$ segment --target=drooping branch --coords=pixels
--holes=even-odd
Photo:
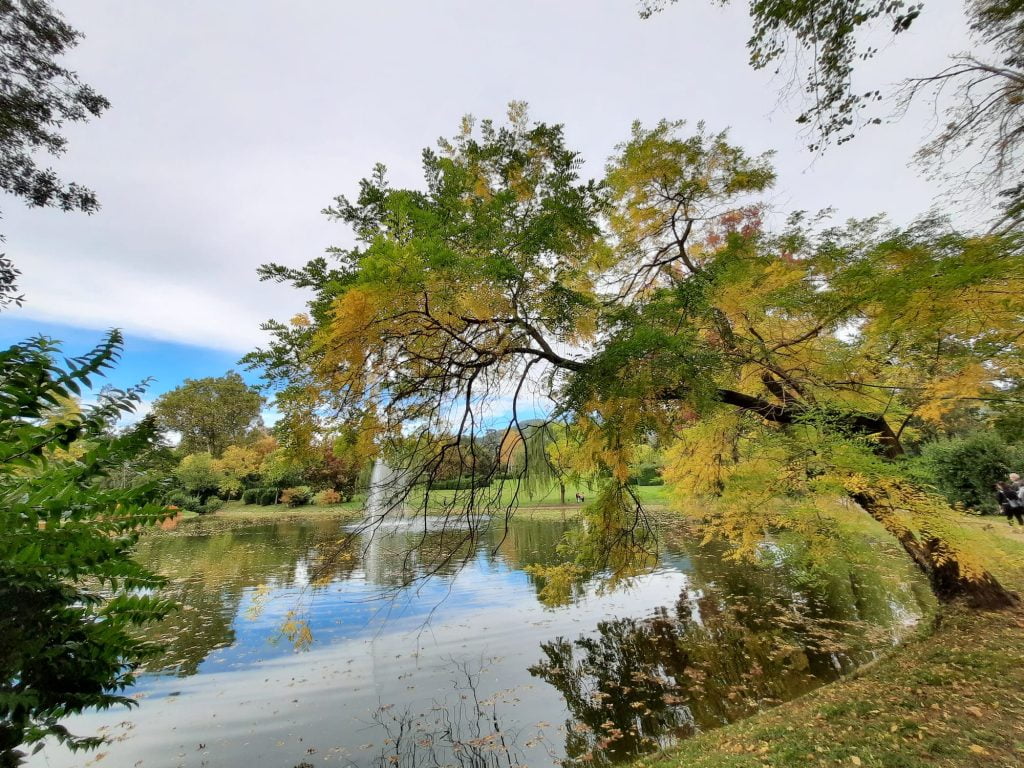
[[[852,412],[835,414],[819,413],[801,404],[790,401],[784,405],[775,404],[761,398],[733,390],[721,388],[716,391],[717,399],[723,403],[757,415],[767,421],[782,425],[789,425],[812,421],[819,416],[839,430],[861,436],[872,436],[877,439],[879,452],[887,458],[895,458],[904,452],[897,435],[883,415]],[[682,400],[687,394],[685,387],[661,392],[661,400]]]

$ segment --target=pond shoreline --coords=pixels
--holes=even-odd
[[[239,502],[230,502],[216,512],[205,516],[188,512],[182,513],[181,521],[217,520],[251,521],[255,524],[275,521],[334,518],[343,519],[359,519],[363,513],[360,507],[344,505],[333,506],[306,505],[301,507],[244,505]],[[582,511],[582,505],[533,505],[521,507],[515,511],[514,518],[551,521],[572,520],[578,518]],[[662,507],[654,504],[650,511],[660,511]]]
[[[685,740],[663,752],[636,759],[636,766],[667,768],[735,768],[763,766],[847,765],[886,768],[924,768],[928,766],[1016,766],[1024,755],[1014,737],[1024,720],[1024,699],[1017,692],[1024,689],[1024,611],[984,615],[952,605],[924,621],[898,645],[844,677],[790,701]],[[232,504],[201,521],[221,520],[243,526],[279,521],[359,519],[360,509],[340,507],[257,507]],[[1024,562],[1024,529],[1008,529],[994,518],[970,518],[962,523],[974,533],[990,538],[1010,556]],[[522,507],[514,516],[519,520],[570,521],[580,515],[580,505]],[[1024,589],[1024,566],[997,573],[1012,588]]]
[[[1004,766],[1024,764],[1024,742],[1020,738],[1024,712],[1024,609],[995,613],[978,612],[956,605],[941,608],[931,623],[877,660],[864,665],[846,677],[786,703],[679,743],[665,753],[636,761],[635,765],[650,768],[735,768],[842,765],[869,768],[932,768],[936,766]],[[965,519],[964,526],[992,537],[1005,552],[1018,558],[1024,556],[1024,529],[1006,527],[1000,519]],[[1024,590],[1024,566],[1002,570],[998,577],[1013,589]]]
[[[180,512],[182,522],[200,518],[212,520],[250,520],[255,523],[273,521],[334,518],[358,518],[362,515],[363,500],[357,500],[326,506],[311,504],[301,506],[244,504],[237,500],[227,502],[217,511],[208,515],[199,515],[193,512]],[[586,505],[581,503],[560,503],[556,496],[546,494],[523,499],[513,515],[518,518],[545,521],[565,521],[577,518]],[[666,486],[640,486],[639,494],[646,508],[653,512],[663,511],[669,503]],[[503,498],[501,510],[505,509],[504,504],[511,502],[511,496]],[[588,496],[594,492],[588,488],[582,488]],[[576,491],[574,486],[568,490]],[[445,492],[440,492],[443,499]]]

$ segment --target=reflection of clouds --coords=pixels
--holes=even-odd
[[[111,764],[128,765],[140,758],[160,764],[163,756],[181,754],[183,765],[290,765],[327,759],[365,768],[378,765],[384,736],[374,718],[384,704],[419,715],[454,696],[452,664],[488,661],[478,683],[481,697],[513,689],[517,694],[501,701],[501,730],[521,733],[522,763],[529,765],[551,764],[548,750],[570,740],[566,702],[560,690],[530,675],[529,668],[542,659],[541,645],[560,638],[597,638],[597,626],[611,617],[666,618],[668,610],[711,633],[721,622],[724,608],[738,599],[758,605],[767,603],[775,586],[787,584],[782,572],[759,570],[723,561],[720,552],[678,545],[663,553],[657,570],[610,586],[595,579],[584,584],[576,602],[553,611],[537,601],[537,586],[523,567],[550,561],[565,525],[517,520],[499,547],[499,529],[480,539],[465,566],[400,591],[399,555],[409,546],[407,524],[436,529],[438,523],[420,518],[379,531],[379,565],[365,568],[362,545],[353,546],[354,558],[338,564],[325,583],[310,584],[322,543],[336,541],[346,533],[340,520],[222,528],[217,520],[204,520],[189,529],[199,535],[175,534],[143,541],[141,556],[177,578],[187,578],[192,591],[183,594],[194,620],[180,631],[202,635],[212,616],[224,615],[224,632],[200,638],[199,673],[189,677],[145,676],[136,688],[143,707],[132,712],[94,713],[69,722],[70,729],[84,732],[125,719],[135,725],[127,742],[109,746]],[[300,654],[279,634],[283,621],[299,606],[310,623],[315,644]],[[54,768],[64,768],[82,762],[57,748],[47,748],[45,761]],[[534,738],[539,722],[551,723],[542,742]],[[788,605],[806,604],[804,596],[793,594]],[[890,608],[899,624],[905,615]]]
[[[303,588],[308,586],[310,582],[309,574],[310,570],[308,560],[302,559],[296,562],[292,578],[293,583],[296,587]]]
[[[454,575],[433,578],[396,592],[386,583],[373,583],[366,571],[356,570],[350,580],[338,581],[304,596],[300,586],[278,587],[261,604],[256,620],[237,619],[232,627],[237,639],[233,646],[215,651],[203,665],[203,672],[213,664],[227,664],[234,668],[255,664],[288,663],[294,653],[288,644],[269,645],[267,639],[275,637],[282,622],[301,600],[308,603],[304,616],[309,620],[314,638],[313,652],[320,653],[342,642],[393,636],[412,644],[429,635],[438,647],[455,650],[465,641],[465,633],[483,634],[500,645],[531,633],[523,625],[536,627],[537,646],[546,636],[547,627],[564,624],[574,629],[615,613],[645,612],[674,601],[687,579],[686,574],[666,569],[637,579],[612,591],[596,583],[587,584],[577,604],[554,614],[538,602],[531,578],[525,573],[481,554]],[[242,600],[239,614],[244,614],[258,597],[254,588]],[[472,626],[464,619],[472,615]]]
[[[375,750],[358,751],[357,745],[381,741],[368,724],[381,704],[396,703],[423,712],[441,692],[452,690],[451,660],[475,661],[492,656],[482,683],[482,694],[521,686],[529,694],[503,705],[502,726],[527,730],[540,720],[559,724],[566,716],[559,692],[532,679],[526,668],[537,660],[541,643],[555,635],[583,632],[607,615],[644,615],[675,598],[686,576],[671,569],[636,579],[629,588],[603,594],[591,585],[579,603],[554,614],[539,604],[526,574],[479,558],[445,583],[432,581],[413,591],[383,619],[380,588],[362,581],[338,582],[316,593],[309,616],[316,641],[311,651],[295,654],[287,643],[268,643],[300,592],[294,587],[275,589],[258,620],[235,619],[235,645],[212,652],[196,676],[185,678],[149,677],[141,680],[142,706],[131,713],[92,714],[78,719],[72,727],[84,730],[129,718],[137,726],[128,744],[111,746],[111,755],[198,754],[194,741],[206,743],[212,765],[229,754],[233,765],[265,765],[270,757],[282,764],[298,763],[305,748],[314,747],[321,755],[338,746],[348,750],[355,765],[369,765]],[[522,747],[530,765],[551,763],[546,746]],[[72,766],[75,760],[48,748],[50,766]],[[242,614],[256,590],[252,590],[239,608]]]

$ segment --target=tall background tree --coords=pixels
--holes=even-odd
[[[223,376],[184,380],[183,384],[157,398],[154,404],[154,413],[161,428],[179,433],[181,437],[180,448],[185,453],[207,452],[218,459],[229,445],[242,443],[255,435],[254,431],[262,425],[260,412],[265,400],[254,388],[246,384],[238,373],[230,371]]]
[[[809,128],[811,150],[849,141],[864,127],[896,118],[914,101],[931,101],[935,110],[945,114],[945,119],[918,152],[917,159],[954,185],[953,190],[1002,208],[996,227],[1014,227],[1024,220],[1024,185],[1021,181],[1021,156],[1024,142],[1024,8],[1015,0],[970,0],[964,3],[967,31],[973,44],[969,51],[950,52],[949,65],[937,72],[887,71],[885,82],[864,85],[863,64],[907,32],[930,5],[912,0],[826,0],[819,2],[750,0],[748,8],[753,30],[747,44],[751,67],[776,73],[790,72],[804,98],[797,122]],[[650,17],[678,0],[643,0],[640,15]],[[788,91],[795,82],[786,79],[781,86]],[[945,47],[945,39],[934,39],[935,46]]]
[[[971,237],[934,220],[896,231],[877,219],[836,228],[799,214],[779,233],[766,229],[759,200],[775,180],[769,156],[753,157],[702,126],[687,135],[682,124],[635,125],[599,182],[578,179],[579,160],[556,125],[532,124],[517,103],[504,126],[466,121],[459,136],[424,154],[424,189],[393,189],[380,172],[363,182],[356,202],[341,198],[330,213],[354,227],[360,245],[338,253],[333,273],[318,259],[303,271],[269,267],[264,274],[319,286],[308,321],[316,332],[298,339],[285,329],[263,355],[269,373],[302,390],[311,423],[355,423],[390,461],[406,460],[406,473],[429,489],[416,503],[431,505],[429,488],[450,454],[460,455],[493,421],[497,402],[512,412],[502,428],[529,446],[526,423],[538,415],[522,394],[541,390],[581,433],[582,450],[606,480],[591,509],[595,541],[576,541],[575,552],[608,561],[644,544],[645,517],[630,483],[631,469],[654,437],[677,442],[675,477],[690,478],[684,458],[703,467],[691,490],[727,497],[733,504],[712,524],[744,551],[766,529],[789,526],[830,538],[814,498],[839,495],[853,499],[893,534],[946,600],[966,596],[976,605],[1000,606],[1014,603],[963,537],[947,502],[908,483],[900,458],[916,430],[964,402],[1000,402],[1003,383],[1019,379],[1021,358],[1017,337],[1024,299],[1020,250],[1013,236]],[[447,511],[471,536],[483,507],[514,506],[498,485],[465,493]]]
[[[82,35],[70,26],[51,5],[43,0],[0,0],[0,189],[32,206],[53,207],[90,213],[98,209],[99,203],[91,190],[76,183],[63,181],[54,169],[39,165],[39,153],[59,156],[66,150],[67,140],[61,131],[67,123],[81,122],[100,115],[110,103],[61,63],[61,58],[80,41]],[[0,257],[0,305],[22,301],[16,293],[17,271],[8,259]]]

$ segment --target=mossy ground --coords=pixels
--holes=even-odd
[[[839,682],[824,687],[804,697],[684,742],[663,755],[648,757],[637,764],[661,768],[748,768],[802,766],[855,766],[887,768],[930,768],[934,766],[1024,766],[1024,609],[995,613],[974,612],[959,606],[946,606],[937,614],[934,624],[876,663]],[[975,532],[1012,556],[1024,554],[1024,529],[1008,527],[1001,518],[975,518],[964,520]],[[1005,569],[996,573],[1011,588],[1024,592],[1024,568]]]

